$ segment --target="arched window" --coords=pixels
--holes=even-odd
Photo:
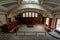
[[[29,12],[29,17],[31,17],[31,12]]]
[[[26,12],[22,14],[22,17],[38,17],[38,13],[32,12]]]
[[[32,12],[32,16],[33,18],[35,13],[33,12]]]
[[[26,17],[28,17],[28,12],[26,12]]]
[[[35,17],[38,17],[38,13],[35,13]]]
[[[25,13],[23,13],[23,17],[25,17]]]

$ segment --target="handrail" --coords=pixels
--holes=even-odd
[[[32,34],[37,36],[38,34],[39,33],[44,33],[45,37],[46,36],[46,32],[38,32],[34,31],[35,32],[31,31],[25,31],[27,32],[23,31],[19,31],[21,32],[17,32],[16,35],[17,37],[18,33],[22,33],[24,36],[28,34],[25,33],[32,33]]]

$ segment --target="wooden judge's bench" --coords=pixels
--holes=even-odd
[[[19,24],[28,24],[26,25],[32,24],[32,25],[37,23],[41,23],[41,19],[38,17],[17,17],[17,19],[15,20],[19,21]]]
[[[28,20],[27,23],[27,27],[33,27],[34,23],[34,21],[32,20]]]
[[[27,27],[33,27],[33,25],[27,25]]]

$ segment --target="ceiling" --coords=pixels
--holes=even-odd
[[[7,10],[8,10],[14,7],[18,4],[18,1],[16,0],[0,0],[0,9]],[[44,0],[44,4],[43,5],[52,10],[59,10],[60,8],[60,0]]]
[[[56,11],[56,12],[60,12],[60,0],[44,0],[43,4],[42,4],[44,7],[48,8],[45,10],[52,11],[54,13]],[[0,0],[0,9],[5,10],[9,12],[10,11],[10,9],[15,8],[18,5],[18,0]],[[52,14],[47,14],[48,16],[50,15],[50,18]],[[45,16],[46,14],[44,14]],[[26,5],[25,5],[26,6]],[[40,5],[39,6],[40,6]],[[23,6],[22,6],[23,7]],[[27,7],[28,7],[28,6]],[[48,9],[49,9],[49,10]],[[9,11],[8,10],[9,10]],[[47,12],[48,13],[48,12]],[[43,14],[42,15],[43,15]]]
[[[13,7],[15,6],[12,6],[18,4],[17,0],[0,0],[0,6],[1,6],[5,8],[5,9],[9,9]],[[60,8],[60,0],[46,0],[44,1],[44,5],[45,5],[51,9],[58,9],[59,6]],[[1,10],[1,7],[0,8]]]
[[[45,0],[50,2],[59,3],[60,5],[60,0]]]

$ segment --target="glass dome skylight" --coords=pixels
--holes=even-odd
[[[22,4],[27,4],[25,3],[30,4],[28,3],[38,4],[39,2],[39,0],[22,0]]]

